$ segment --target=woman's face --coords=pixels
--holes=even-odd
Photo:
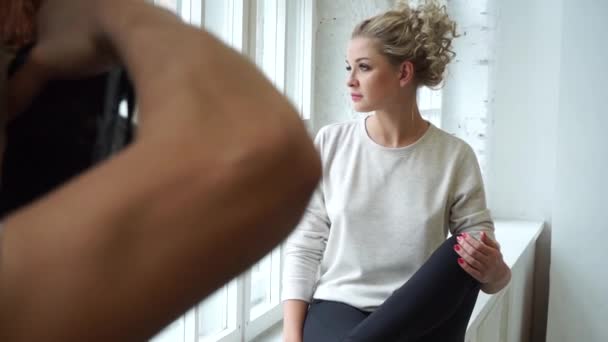
[[[400,86],[401,73],[398,67],[391,64],[387,58],[379,52],[377,43],[372,39],[364,37],[357,37],[352,39],[349,43],[347,51],[346,69],[348,73],[347,83],[353,103],[354,109],[359,112],[369,112],[385,108],[401,95],[401,84]]]

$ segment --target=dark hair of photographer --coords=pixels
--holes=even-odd
[[[17,49],[31,43],[35,34],[35,26],[32,20],[36,11],[40,4],[40,0],[13,0],[7,1],[0,1],[0,41],[3,46],[10,48]]]

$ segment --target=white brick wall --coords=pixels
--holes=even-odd
[[[456,57],[450,66],[447,74],[443,97],[443,128],[468,142],[474,149],[484,172],[486,168],[486,158],[488,135],[488,124],[490,120],[488,108],[492,99],[489,87],[491,67],[494,61],[491,44],[495,33],[494,16],[490,11],[487,0],[470,0],[466,1],[450,1],[448,9],[452,17],[457,23],[457,31],[461,36],[454,40]]]

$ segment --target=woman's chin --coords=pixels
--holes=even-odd
[[[370,106],[363,105],[365,104],[355,102],[352,105],[353,110],[360,113],[365,113],[373,111],[374,110],[368,107]]]

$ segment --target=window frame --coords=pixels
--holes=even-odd
[[[249,58],[253,62],[258,62],[259,54],[256,50],[256,40],[264,20],[258,14],[259,5],[265,1],[269,1],[274,15],[271,22],[276,28],[273,36],[263,36],[264,43],[270,38],[272,42],[270,50],[271,56],[263,56],[260,67],[279,91],[288,96],[304,121],[310,119],[313,106],[314,39],[316,0],[175,0],[175,11],[188,23],[200,27],[205,25],[205,10],[209,1],[215,1],[225,7],[224,27],[220,28],[225,43]],[[269,308],[252,318],[251,296],[252,272],[248,270],[220,289],[228,291],[226,307],[227,328],[213,335],[203,337],[199,336],[199,320],[197,309],[204,301],[188,311],[165,330],[173,336],[183,336],[183,342],[239,342],[250,341],[280,322],[283,314],[280,296],[282,272],[282,246],[278,246],[269,254],[270,262],[270,275]],[[167,2],[162,0],[148,0],[154,3]],[[294,62],[288,57],[295,57]]]

